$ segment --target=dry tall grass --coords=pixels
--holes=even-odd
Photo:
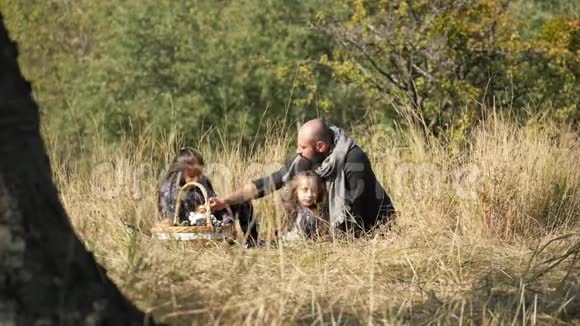
[[[223,244],[162,242],[151,239],[148,229],[156,218],[155,192],[158,176],[173,154],[170,140],[160,143],[151,137],[143,137],[140,143],[124,143],[115,148],[96,143],[93,152],[79,161],[64,160],[56,149],[63,145],[49,141],[54,171],[64,204],[79,235],[125,293],[142,308],[161,320],[174,324],[232,323],[237,324],[423,324],[557,324],[580,320],[580,268],[577,259],[580,252],[580,141],[574,134],[531,126],[523,127],[498,119],[479,128],[460,146],[443,146],[432,139],[428,141],[412,131],[391,131],[365,127],[353,131],[358,142],[370,156],[377,174],[392,196],[399,213],[398,223],[387,236],[337,242],[312,242],[248,250]],[[251,157],[243,157],[236,143],[225,143],[217,149],[198,143],[211,167],[209,173],[219,191],[224,192],[280,164],[294,140],[271,127],[272,140],[256,149]],[[275,225],[280,216],[276,195],[256,202],[263,233]]]

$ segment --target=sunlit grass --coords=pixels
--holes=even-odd
[[[353,130],[354,136],[370,157],[376,174],[392,196],[398,212],[397,223],[388,235],[377,234],[365,239],[349,239],[332,242],[309,242],[247,250],[219,243],[160,242],[151,238],[148,230],[156,220],[156,186],[164,166],[174,155],[172,143],[144,136],[139,143],[126,142],[113,147],[95,140],[93,150],[78,161],[58,159],[64,144],[48,141],[55,178],[60,188],[62,200],[78,234],[124,292],[144,310],[169,323],[184,324],[230,323],[241,324],[356,324],[373,323],[396,324],[555,324],[580,318],[579,248],[580,184],[580,142],[575,134],[563,130],[556,132],[531,126],[518,127],[499,118],[475,130],[462,146],[443,145],[432,139],[428,141],[411,130],[395,131],[366,126]],[[218,191],[226,192],[282,163],[294,143],[293,135],[270,129],[270,142],[255,147],[250,156],[244,156],[235,141],[221,140],[221,146],[197,145],[205,155],[209,175]],[[278,194],[255,202],[263,237],[268,237],[282,218]]]

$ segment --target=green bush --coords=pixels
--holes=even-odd
[[[577,121],[580,62],[580,56],[574,45],[578,32],[572,23],[575,18],[553,16],[542,21],[542,27],[536,30],[530,28],[525,39],[519,35],[525,27],[525,21],[518,20],[514,14],[520,10],[516,3],[511,8],[508,1],[498,0],[439,1],[435,3],[426,0],[412,1],[347,0],[342,3],[348,8],[346,18],[330,12],[320,15],[319,30],[330,36],[339,45],[332,58],[323,57],[321,61],[331,66],[337,79],[364,87],[369,94],[378,94],[385,110],[400,110],[409,106],[413,108],[412,112],[400,112],[428,132],[462,137],[467,130],[488,114],[484,108],[505,109],[524,119],[537,114],[539,110],[547,110],[551,115],[564,121]]]
[[[307,2],[283,1],[234,1],[226,3],[210,1],[126,1],[122,3],[111,1],[73,1],[42,2],[1,0],[0,9],[10,17],[9,27],[20,45],[25,73],[34,84],[36,96],[47,118],[46,128],[48,133],[73,139],[84,138],[98,133],[110,140],[141,135],[145,130],[161,134],[180,133],[191,139],[201,138],[201,132],[211,126],[218,127],[230,135],[240,135],[246,140],[254,138],[263,115],[268,119],[302,120],[324,114],[330,109],[329,99],[333,100],[333,112],[347,121],[365,110],[364,106],[354,106],[360,96],[333,80],[328,69],[302,70],[304,64],[332,50],[329,40],[308,27],[310,16],[330,2],[321,0]],[[315,88],[302,82],[306,78],[315,82]]]
[[[41,107],[45,134],[76,145],[82,150],[88,136],[112,142],[149,133],[162,136],[184,135],[189,144],[201,138],[205,129],[219,128],[222,136],[242,138],[245,144],[264,138],[259,125],[283,120],[282,127],[317,116],[324,116],[343,126],[353,125],[370,116],[378,123],[412,123],[421,125],[425,131],[443,136],[460,138],[488,114],[487,110],[508,110],[523,121],[540,116],[568,123],[579,122],[578,103],[580,64],[580,30],[577,17],[571,17],[578,7],[576,2],[553,0],[549,6],[541,1],[470,0],[464,1],[426,1],[332,0],[286,1],[237,0],[225,2],[177,0],[173,1],[131,0],[119,3],[114,1],[62,0],[58,1],[0,0],[0,10],[6,16],[9,29],[19,44],[24,74],[33,82],[34,94]]]

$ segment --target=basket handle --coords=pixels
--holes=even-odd
[[[181,199],[183,195],[183,192],[191,188],[196,187],[200,189],[204,198],[204,205],[206,209],[206,217],[208,226],[213,229],[213,226],[211,222],[211,211],[209,201],[209,199],[206,188],[200,183],[195,181],[191,181],[182,186],[178,192],[176,206],[173,221],[173,225],[177,225],[179,218],[179,211],[181,208]]]

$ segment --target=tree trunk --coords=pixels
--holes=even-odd
[[[10,41],[3,19],[0,14],[0,325],[141,325],[148,322],[148,318],[123,296],[107,276],[105,271],[86,250],[75,234],[57,195],[57,190],[52,182],[51,169],[39,131],[39,118],[38,109],[32,98],[30,85],[22,76],[17,63],[17,52],[15,44]]]

